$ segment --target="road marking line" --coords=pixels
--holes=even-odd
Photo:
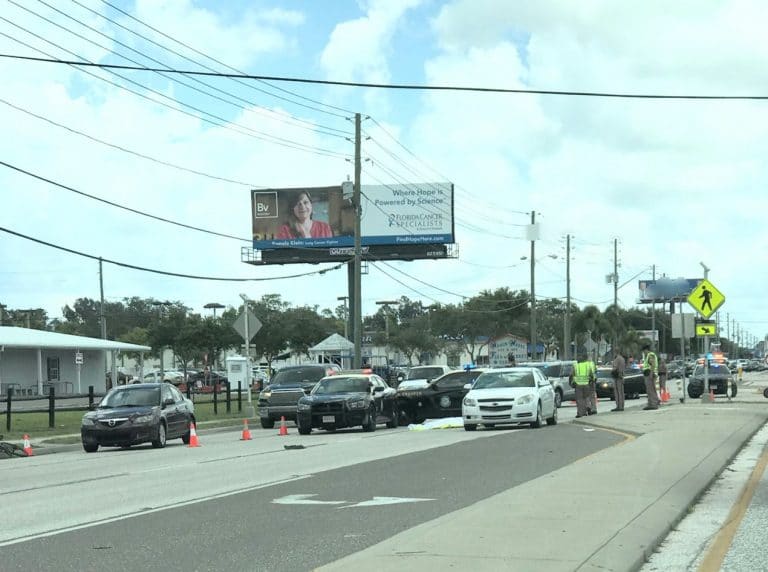
[[[768,464],[768,448],[765,448],[740,496],[732,508],[725,523],[715,537],[699,567],[697,572],[715,572],[719,571],[731,545],[734,537],[747,510],[757,487]]]
[[[344,509],[350,508],[376,506],[391,505],[396,504],[432,501],[436,499],[422,498],[385,497],[373,497],[373,499],[350,505],[338,508]]]
[[[277,485],[289,483],[312,477],[313,475],[308,474],[270,482],[223,493],[215,494],[161,506],[138,510],[134,512],[62,528],[49,531],[6,540],[0,542],[0,548],[32,540],[54,536],[68,532],[80,530],[131,518],[182,507],[231,496],[238,494],[262,489]]]
[[[314,497],[318,494],[294,494],[275,499],[271,501],[273,504],[294,505],[335,505],[348,503],[349,501],[344,500],[338,501],[323,501],[310,499],[310,497]]]

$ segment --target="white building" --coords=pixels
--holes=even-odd
[[[97,392],[104,392],[106,388],[107,355],[111,354],[110,364],[115,364],[115,357],[118,351],[139,352],[143,357],[143,353],[151,351],[150,347],[120,342],[17,327],[0,326],[0,393],[7,395],[8,388],[13,388],[15,394],[45,394],[49,388],[53,388],[56,394],[87,393],[89,385]]]

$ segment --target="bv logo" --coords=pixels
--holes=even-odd
[[[252,197],[253,215],[254,219],[275,218],[278,216],[277,200],[277,194],[275,191],[267,192],[262,192],[252,191]]]

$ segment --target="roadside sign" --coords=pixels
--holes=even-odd
[[[703,317],[706,319],[710,318],[722,305],[725,301],[725,297],[708,279],[703,279],[693,290],[687,299],[688,303]]]
[[[233,324],[233,328],[245,339],[246,333],[246,318],[248,321],[248,332],[249,338],[247,341],[249,342],[261,328],[262,324],[258,318],[249,310],[247,310],[240,314]]]
[[[83,365],[84,361],[83,360],[83,354],[80,352],[76,352],[75,355],[75,364],[78,365]]]
[[[696,337],[717,336],[717,331],[716,324],[713,322],[704,322],[696,324]]]

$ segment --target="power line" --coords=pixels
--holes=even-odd
[[[402,90],[435,91],[445,91],[539,95],[582,97],[640,99],[677,100],[768,100],[768,95],[727,95],[658,94],[554,90],[524,89],[442,85],[351,82],[302,78],[297,77],[215,72],[207,72],[177,69],[168,70],[143,66],[135,66],[75,61],[8,54],[0,54],[4,58],[78,66],[137,71],[163,71],[180,74],[273,81],[323,85]]]
[[[344,116],[329,111],[308,106],[268,92],[241,81],[236,82],[245,86],[278,99],[297,105],[309,108],[319,112],[339,117],[354,116],[354,112],[337,106],[315,100],[290,91],[262,80],[263,84],[298,98],[315,104],[342,112]],[[114,5],[106,0],[102,0],[103,3],[141,25],[207,59],[243,76],[245,73],[197,49],[173,37]],[[212,72],[216,70],[177,52],[133,31],[131,32],[136,34],[156,45],[173,53]]]
[[[195,111],[212,119],[194,114],[109,80],[84,70],[80,70],[89,75],[116,87],[134,94],[153,103],[163,106],[201,121],[220,127],[263,141],[319,155],[344,158],[350,155],[335,151],[304,144],[273,136],[232,122],[194,106],[174,99],[167,95],[128,78],[113,71],[108,67],[104,67],[105,71],[149,92],[159,97]],[[0,19],[34,37],[76,57],[82,57],[73,52],[1,16]],[[51,56],[45,52],[1,31],[1,35],[29,48],[36,52]],[[99,67],[95,63],[92,67]]]
[[[281,116],[262,106],[221,89],[194,77],[188,79],[250,106],[255,106],[260,110],[267,111],[271,119],[287,123],[291,123],[299,127],[322,133],[326,135],[344,138],[352,134],[335,128],[315,124],[311,122],[292,117],[289,119]],[[108,35],[94,27],[87,24],[71,15],[56,8],[43,0],[38,1],[65,17],[117,44],[157,64],[170,68],[167,64]],[[71,0],[76,4],[95,15],[102,18],[123,29],[156,45],[169,52],[174,53],[180,57],[184,56],[159,44],[112,19],[76,1]],[[187,87],[245,111],[254,112],[257,110],[232,102],[190,86],[160,72],[160,75]],[[142,64],[123,55],[114,50],[97,44],[91,40],[80,35],[67,28],[59,26],[63,29],[126,60],[138,65]],[[19,6],[14,0],[9,1]],[[338,131],[334,133],[328,131]]]
[[[221,237],[228,238],[248,243],[252,243],[252,239],[242,238],[201,228],[151,214],[116,203],[84,192],[33,173],[0,160],[0,165],[60,188],[108,205],[142,216],[155,220],[196,231]]]
[[[149,268],[116,261],[74,250],[19,233],[0,226],[0,231],[52,248],[94,260],[98,260],[107,263],[126,268],[156,274],[175,277],[202,280],[229,282],[257,282],[296,278],[306,276],[317,274],[321,275],[327,272],[339,269],[346,266],[347,262],[340,263],[332,267],[320,270],[304,273],[275,277],[251,278],[233,278],[204,276],[176,273]]]
[[[0,102],[16,110],[60,128],[81,136],[98,143],[152,162],[193,174],[220,181],[235,184],[252,188],[266,189],[267,187],[211,174],[168,162],[98,138],[30,111],[0,98]]]

